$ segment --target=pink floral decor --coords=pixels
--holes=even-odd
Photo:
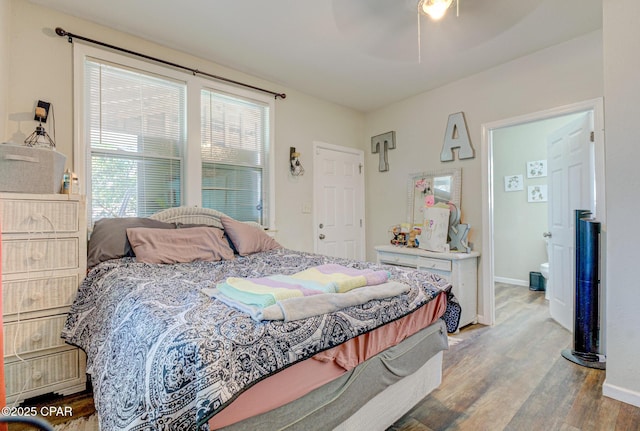
[[[430,194],[425,196],[425,201],[424,203],[426,207],[430,207],[434,205],[435,203],[435,196],[432,194]]]
[[[428,207],[435,205],[435,197],[432,191],[430,183],[426,178],[422,178],[415,182],[415,188],[419,191],[423,193],[425,197],[424,201],[424,205]]]
[[[430,185],[427,179],[423,178],[418,180],[415,183],[415,188],[425,194],[429,191],[430,191]]]

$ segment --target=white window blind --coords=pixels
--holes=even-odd
[[[106,217],[148,216],[160,210],[181,205],[183,157],[186,140],[186,87],[185,83],[88,58],[85,61],[85,92],[87,136],[87,171],[90,182],[89,202],[91,222]]]
[[[264,225],[269,223],[265,218],[268,213],[265,208],[266,194],[268,189],[269,111],[269,106],[263,103],[237,96],[205,89],[201,91],[201,149],[202,171],[202,207],[216,209],[240,221],[254,221]]]

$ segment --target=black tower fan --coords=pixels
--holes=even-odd
[[[562,350],[562,356],[577,364],[591,368],[600,369],[605,369],[605,362],[602,355],[598,355],[599,345],[599,256],[600,222],[590,218],[591,212],[587,210],[575,210],[575,268],[576,272],[575,285],[574,330],[574,348]]]

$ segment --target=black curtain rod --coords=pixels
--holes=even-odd
[[[73,42],[73,38],[75,38],[98,45],[137,56],[160,63],[191,72],[194,76],[198,74],[214,79],[249,88],[273,95],[275,99],[279,98],[286,99],[286,93],[279,93],[230,79],[211,74],[164,60],[116,46],[67,32],[58,26],[55,30],[56,34],[63,37],[67,35],[69,44]]]

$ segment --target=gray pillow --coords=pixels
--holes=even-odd
[[[125,218],[107,218],[96,221],[88,244],[87,263],[88,269],[104,261],[112,259],[117,259],[128,256],[135,256],[128,240],[126,230],[130,228],[142,227],[162,229],[176,229],[175,223],[168,223],[147,218],[133,217]]]

